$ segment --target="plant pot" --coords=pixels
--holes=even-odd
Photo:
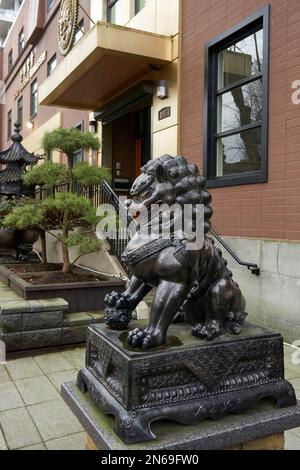
[[[56,298],[64,298],[69,304],[69,313],[77,312],[100,311],[104,309],[104,297],[113,290],[122,293],[125,289],[125,282],[120,280],[111,280],[110,278],[92,281],[66,283],[44,284],[34,285],[27,281],[36,273],[16,274],[11,272],[7,266],[0,266],[0,278],[5,282],[20,296],[27,300],[36,300]],[[46,273],[40,272],[39,277]]]
[[[39,233],[34,230],[16,230],[8,228],[0,228],[0,249],[9,249],[13,251],[14,255],[17,259],[23,260],[27,260],[27,255],[31,252],[33,248],[33,244],[37,241],[39,237]]]

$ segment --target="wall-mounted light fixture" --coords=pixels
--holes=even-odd
[[[28,121],[26,124],[27,128],[29,129],[33,129],[34,127],[34,122],[32,121]]]
[[[169,90],[168,81],[166,80],[159,80],[157,83],[156,96],[160,99],[164,99],[168,98],[169,94]]]
[[[92,133],[97,133],[97,126],[98,124],[96,120],[93,120],[89,121],[89,131]]]

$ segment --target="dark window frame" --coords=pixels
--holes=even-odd
[[[84,18],[81,18],[77,25],[74,36],[74,45],[78,43],[82,38],[85,34],[84,30],[84,26],[85,22],[84,23]],[[76,39],[76,35],[79,33],[82,33],[82,36],[78,39]]]
[[[46,9],[47,13],[49,12],[54,4],[55,0],[46,0]]]
[[[38,88],[37,79],[36,79],[31,83],[30,88],[30,119],[34,118],[37,114],[38,106],[38,104],[36,104],[36,109],[33,109],[33,101],[34,103],[33,97],[33,89],[35,85],[35,83],[37,87],[35,92],[34,93],[35,94],[39,93],[38,92]]]
[[[57,66],[57,57],[56,52],[50,59],[47,64],[47,76],[49,76]],[[56,65],[55,67],[51,72],[50,68],[51,64],[56,60]]]
[[[139,8],[139,0],[135,0],[134,10],[135,14],[136,15],[145,8],[146,4],[143,8]]]
[[[7,140],[9,140],[11,138],[12,134],[12,109],[10,109],[7,114]]]
[[[18,98],[17,103],[17,120],[20,125],[21,129],[23,126],[23,117],[24,105],[23,96],[22,96]],[[20,105],[21,102],[21,107]]]
[[[110,22],[111,22],[111,11],[113,7],[119,0],[107,0],[107,21]]]
[[[22,28],[18,35],[18,54],[21,55],[23,51],[25,46],[24,30],[23,26]]]
[[[13,67],[13,49],[11,49],[8,54],[8,73],[10,73],[12,71]]]
[[[83,149],[79,149],[73,153],[73,165],[75,165],[77,163],[84,162],[84,151]],[[84,130],[84,120],[82,120],[73,126],[73,127],[79,129],[82,133]],[[76,162],[74,161],[75,157],[77,161]]]
[[[206,44],[205,89],[204,143],[204,174],[207,179],[207,186],[210,188],[232,186],[245,184],[264,183],[268,181],[268,109],[269,95],[268,91],[269,85],[269,34],[270,10],[269,6],[265,6],[263,9],[252,15],[240,23],[216,38]],[[218,61],[217,63],[218,52],[238,41],[250,35],[263,27],[263,62],[264,66],[262,74],[262,83],[263,93],[262,104],[263,108],[261,128],[262,126],[262,152],[261,169],[257,171],[248,172],[218,177],[215,176],[216,172],[215,170],[217,158],[216,144],[217,124],[217,99],[218,93],[216,93],[217,85]],[[244,80],[236,83],[241,85]],[[253,80],[258,77],[254,75]],[[245,82],[249,82],[248,78]],[[242,130],[247,130],[246,127]]]

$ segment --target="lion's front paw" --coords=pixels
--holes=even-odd
[[[143,346],[143,341],[145,337],[147,334],[145,331],[141,330],[140,331],[139,327],[128,333],[127,341],[130,346],[137,348],[142,348]]]
[[[156,335],[155,333],[150,333],[146,330],[141,330],[137,328],[130,332],[127,339],[129,345],[133,347],[142,349],[147,350],[164,344],[164,340],[159,331]]]
[[[114,330],[126,330],[132,318],[132,316],[131,312],[125,309],[123,310],[119,310],[113,307],[114,308],[107,307],[104,311],[105,315],[104,316],[104,320],[105,324]]]
[[[104,303],[109,307],[115,307],[117,303],[120,299],[122,296],[123,295],[118,292],[117,292],[114,291],[109,294],[106,295],[104,299]]]
[[[206,326],[207,335],[207,339],[210,340],[211,340],[217,337],[221,334],[221,328],[220,323],[216,320],[212,320],[208,322],[207,321],[205,328]]]
[[[193,327],[192,331],[192,335],[199,338],[204,339],[211,340],[217,337],[222,333],[222,329],[220,323],[216,320],[209,320],[211,321],[207,321],[204,325],[203,323],[199,323]]]
[[[193,327],[192,331],[192,335],[195,337],[197,337],[203,339],[207,337],[207,331],[205,326],[203,323],[199,323]]]

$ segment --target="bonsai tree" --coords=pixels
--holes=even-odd
[[[70,272],[71,266],[83,255],[100,250],[103,241],[93,238],[93,228],[100,219],[96,216],[96,211],[89,200],[81,196],[68,192],[56,193],[55,197],[47,197],[43,201],[37,202],[30,200],[17,206],[4,218],[4,225],[20,229],[34,228],[45,234],[47,232],[58,241],[61,242],[61,246],[63,263],[62,272],[66,273]],[[79,254],[75,261],[71,264],[69,249],[76,246]],[[46,249],[46,245],[42,243],[43,263],[47,263]],[[85,231],[81,233],[72,232],[78,226],[84,227]]]
[[[48,161],[40,165],[37,165],[25,174],[23,178],[23,184],[26,186],[48,186],[55,187],[69,181],[69,173],[66,167],[57,163]]]
[[[4,226],[3,225],[4,219],[16,205],[17,203],[16,199],[10,199],[6,197],[5,197],[0,200],[0,227]]]
[[[47,256],[46,243],[45,230],[44,226],[48,225],[46,220],[44,220],[42,210],[39,204],[37,204],[34,200],[30,199],[24,199],[19,201],[3,219],[2,224],[4,226],[13,228],[19,230],[25,230],[30,229],[37,230],[40,234],[42,257],[42,262],[45,266],[47,263]]]
[[[63,265],[62,271],[65,273],[69,272],[73,263],[70,262],[70,248],[76,246],[78,250],[78,257],[74,262],[78,260],[82,255],[96,251],[101,248],[101,242],[93,237],[93,227],[100,219],[96,217],[96,211],[90,200],[73,192],[74,188],[73,181],[78,182],[81,188],[89,188],[100,184],[103,179],[109,179],[109,172],[107,168],[90,166],[86,163],[79,163],[73,166],[73,155],[76,150],[84,148],[89,149],[98,149],[100,145],[98,138],[88,132],[83,133],[77,129],[65,129],[59,128],[44,135],[42,146],[46,151],[55,150],[61,151],[67,155],[67,166],[48,161],[31,169],[24,177],[24,184],[29,186],[38,185],[42,187],[51,188],[50,194],[38,201],[28,200],[19,204],[4,219],[5,226],[21,229],[33,228],[40,231],[43,263],[47,263],[46,244],[46,232],[61,242]],[[55,188],[64,183],[69,187],[67,192],[58,191]],[[75,227],[84,227],[84,233],[74,232]]]
[[[70,174],[69,178],[72,189],[72,172],[70,171],[73,167],[74,152],[82,149],[89,150],[98,150],[100,147],[100,143],[98,137],[89,132],[83,132],[76,128],[58,128],[50,132],[45,133],[42,140],[42,146],[46,152],[53,151],[58,151],[64,153],[67,157],[67,164]]]

